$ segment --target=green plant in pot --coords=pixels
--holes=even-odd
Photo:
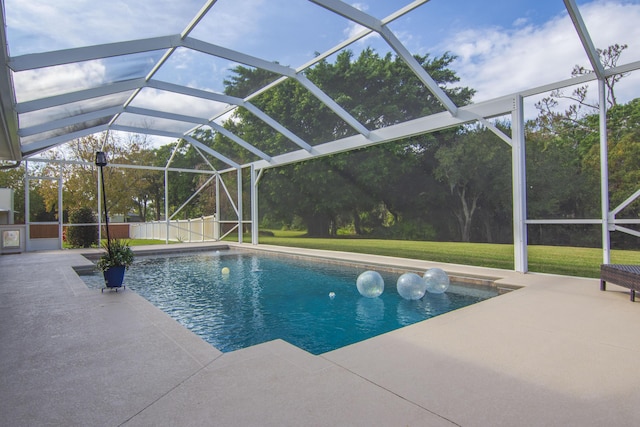
[[[108,239],[102,246],[107,251],[99,259],[96,265],[98,269],[103,272],[106,288],[115,288],[116,290],[122,286],[125,272],[133,262],[134,256],[133,252],[126,241],[117,239],[112,240]]]

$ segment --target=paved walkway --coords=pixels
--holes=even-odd
[[[56,251],[0,256],[0,426],[15,426],[493,426],[640,426],[640,342],[636,328],[640,323],[640,304],[630,302],[626,290],[614,286],[602,293],[596,280],[537,274],[524,275],[506,271],[371,256],[295,249],[295,254],[312,254],[374,264],[390,263],[404,268],[421,270],[437,265],[454,274],[499,277],[499,284],[524,286],[517,291],[319,356],[313,356],[280,340],[223,355],[133,292],[104,292],[88,289],[71,267],[90,264],[77,251]],[[260,245],[261,250],[283,250]]]

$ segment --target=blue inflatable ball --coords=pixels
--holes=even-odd
[[[360,294],[365,297],[370,298],[375,298],[382,294],[384,290],[384,281],[382,277],[378,272],[372,271],[365,271],[358,276],[356,283],[357,288]]]
[[[399,277],[397,281],[397,288],[398,292],[402,298],[409,300],[416,300],[420,299],[424,296],[426,291],[425,286],[425,281],[418,275],[414,273],[405,273]]]
[[[439,268],[431,268],[425,272],[423,278],[426,286],[426,290],[430,293],[436,294],[440,294],[446,292],[450,284],[450,280],[446,272]]]

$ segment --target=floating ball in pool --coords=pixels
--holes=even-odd
[[[423,297],[426,291],[425,286],[425,281],[418,275],[414,273],[404,273],[398,278],[397,283],[397,288],[398,292],[402,298],[409,300],[417,300]]]
[[[377,297],[383,293],[384,289],[384,281],[382,277],[378,272],[372,271],[365,271],[358,276],[356,283],[357,288],[360,294],[365,297],[369,298],[373,298]]]
[[[446,272],[439,268],[431,268],[425,272],[423,278],[426,286],[426,290],[430,293],[439,294],[446,292],[450,284],[450,280]]]
[[[225,275],[229,275],[230,271],[231,270],[227,267],[223,267],[221,271],[222,274]]]

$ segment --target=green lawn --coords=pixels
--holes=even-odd
[[[345,237],[331,238],[309,238],[304,236],[305,232],[295,231],[270,230],[275,236],[260,236],[259,242],[264,244],[372,254],[459,264],[508,269],[512,270],[514,266],[513,245],[499,244],[390,240]],[[599,274],[599,267],[602,261],[602,250],[595,248],[563,247],[558,246],[528,246],[529,271],[556,274],[598,278]],[[620,250],[612,250],[610,262],[620,264],[640,264],[640,251]],[[128,242],[132,246],[160,244],[165,244],[164,240],[132,239]],[[229,236],[226,240],[235,241],[237,236]],[[250,241],[251,235],[245,235],[245,243]]]
[[[129,245],[132,246],[153,245],[162,244],[166,244],[165,240],[143,239],[126,239]],[[171,241],[168,243],[176,243]]]
[[[514,269],[514,256],[513,245],[501,244],[413,241],[348,238],[304,238],[304,232],[278,231],[271,230],[275,237],[261,236],[258,242],[266,244],[373,254],[460,264],[508,269]],[[602,261],[602,250],[595,248],[586,248],[551,246],[528,246],[529,271],[587,277],[599,277],[599,267]],[[611,262],[621,264],[640,264],[640,251],[630,251],[612,250]]]

